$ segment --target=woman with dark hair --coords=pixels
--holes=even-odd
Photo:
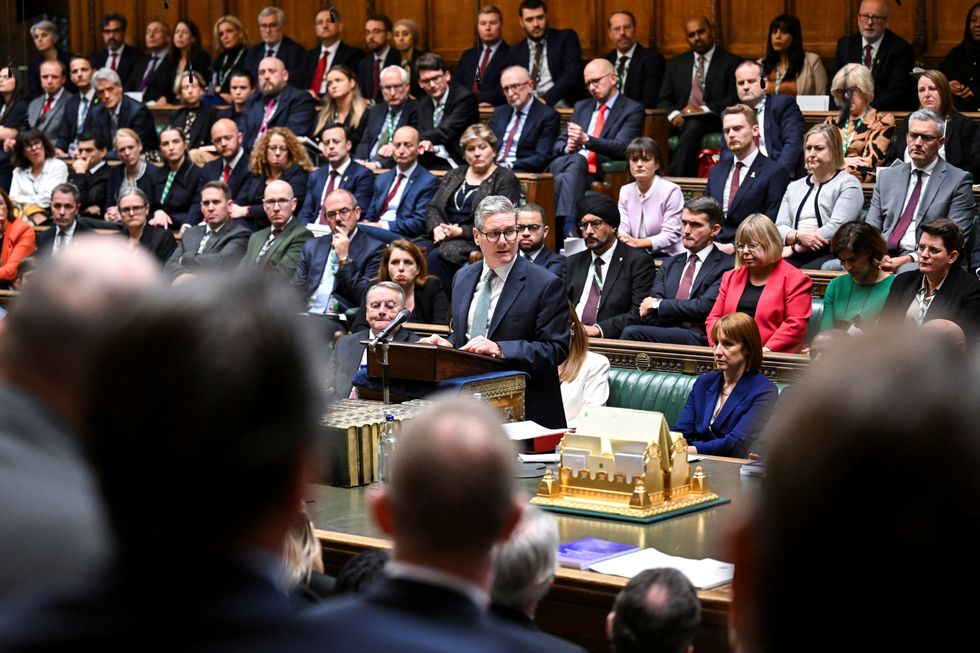
[[[0,188],[0,240],[2,244],[0,248],[0,288],[9,288],[17,278],[19,266],[24,259],[33,255],[36,250],[36,239],[34,230],[29,222],[16,216],[13,202],[4,190]]]
[[[409,73],[411,87],[410,92],[413,98],[422,99],[423,93],[418,78],[418,72],[416,66],[417,60],[426,52],[419,47],[421,40],[420,30],[417,23],[410,19],[400,19],[394,23],[392,33],[392,44],[402,57],[399,65]]]
[[[363,97],[355,74],[349,67],[342,65],[335,65],[327,73],[327,90],[321,102],[322,106],[311,135],[314,140],[318,140],[326,126],[336,123],[342,124],[347,130],[352,144],[352,149],[357,147],[367,123],[367,115],[370,105]]]
[[[199,167],[193,164],[187,152],[187,144],[181,131],[173,126],[164,129],[160,135],[160,152],[164,162],[162,183],[158,184],[153,204],[156,208],[153,213],[149,224],[163,228],[178,229],[186,222],[191,206],[194,202],[201,172]]]
[[[943,72],[948,79],[956,106],[960,111],[976,111],[980,105],[980,2],[974,4],[966,14],[963,40],[950,51],[939,65],[939,70]]]
[[[24,215],[35,224],[43,224],[48,218],[52,189],[68,180],[68,169],[66,164],[55,156],[54,147],[42,130],[29,129],[18,134],[13,152],[14,169],[10,188],[10,198],[20,206]]]
[[[569,355],[558,368],[561,391],[566,421],[570,427],[574,425],[574,421],[585,406],[603,406],[609,398],[609,375],[610,363],[605,356],[589,351],[589,339],[577,314],[573,303],[569,301],[569,315],[568,320],[570,331]]]
[[[447,324],[448,320],[449,302],[439,278],[428,274],[428,268],[425,256],[419,247],[407,240],[399,239],[389,244],[382,256],[377,275],[371,280],[372,284],[383,281],[390,281],[398,284],[404,292],[406,298],[405,307],[412,312],[411,321],[426,324]],[[351,334],[366,328],[366,295],[361,303],[356,317],[350,328]]]
[[[175,25],[172,34],[172,43],[169,55],[171,61],[176,71],[175,84],[179,83],[185,72],[193,71],[199,73],[203,78],[207,75],[211,65],[211,56],[201,48],[201,35],[198,26],[192,21],[186,18],[180,18]],[[171,99],[179,101],[179,95],[176,91]]]
[[[172,117],[170,126],[179,129],[182,133],[189,148],[193,149],[211,145],[211,138],[210,131],[213,124],[218,118],[218,111],[212,106],[201,104],[207,89],[203,75],[198,70],[186,72],[178,76],[174,90],[183,106]]]
[[[46,61],[60,60],[64,65],[65,72],[69,70],[72,56],[70,52],[58,47],[60,36],[57,26],[53,22],[46,20],[42,20],[31,26],[30,33],[37,52],[28,65],[26,77],[29,97],[36,97],[41,95],[43,91],[40,81],[40,65]],[[66,79],[65,86],[69,92],[77,92],[77,88],[71,83],[70,79]]]
[[[620,189],[618,206],[621,216],[618,238],[621,242],[631,247],[647,250],[655,257],[676,255],[684,251],[681,235],[681,218],[684,201],[683,194],[679,186],[663,177],[664,169],[662,155],[658,145],[652,138],[638,137],[628,144],[626,155],[633,182],[625,185]]]
[[[214,41],[218,57],[212,62],[210,78],[211,78],[210,93],[219,96],[227,103],[233,102],[228,90],[229,74],[234,68],[244,66],[244,62],[247,39],[245,28],[239,19],[232,15],[226,15],[219,18],[214,25]]]
[[[946,76],[938,70],[926,70],[917,76],[917,89],[919,101],[919,109],[932,109],[945,121],[944,144],[938,153],[951,165],[966,170],[972,170],[975,164],[971,159],[971,150],[978,125],[972,120],[958,113],[954,105],[952,90]],[[907,139],[908,127],[908,118],[897,127],[884,165],[888,165],[897,160],[909,160]]]
[[[883,308],[895,276],[880,269],[880,263],[887,254],[887,245],[880,232],[869,224],[861,222],[851,222],[842,226],[833,237],[831,248],[847,274],[834,278],[828,285],[824,294],[823,311],[818,331],[822,331],[835,328],[847,331],[873,323]]]
[[[293,190],[293,195],[300,204],[305,196],[309,175],[314,168],[304,147],[290,129],[283,127],[272,127],[256,141],[248,166],[252,176],[244,196],[248,198],[246,207],[233,203],[231,214],[233,218],[245,218],[257,225],[264,226],[268,223],[263,203],[266,186],[273,181],[280,180],[287,182]]]
[[[828,78],[819,54],[804,51],[801,23],[797,17],[789,14],[783,14],[774,18],[770,24],[766,52],[762,62],[764,70],[768,72],[766,88],[767,93],[797,95],[824,95]]]
[[[679,419],[671,430],[681,432],[689,444],[688,453],[740,457],[747,457],[778,397],[777,387],[761,372],[763,349],[758,327],[752,317],[740,312],[734,312],[720,318],[711,328],[716,371],[703,374],[696,380]]]
[[[0,188],[10,188],[13,167],[9,151],[13,149],[20,128],[27,123],[27,112],[29,100],[23,74],[13,66],[0,67]]]

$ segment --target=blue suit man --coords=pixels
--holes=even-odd
[[[550,106],[555,106],[559,101],[569,106],[582,96],[582,58],[581,47],[578,36],[573,29],[548,29],[546,8],[541,7],[534,8],[522,8],[520,12],[523,25],[527,38],[520,41],[511,48],[511,60],[513,64],[521,66],[530,71],[541,98]],[[543,66],[535,66],[536,62],[547,63],[547,77],[543,73]],[[543,53],[539,56],[537,52],[540,47],[544,47]],[[550,85],[543,82],[550,76]]]
[[[500,78],[502,86],[507,86],[507,104],[495,108],[491,119],[490,126],[498,141],[498,161],[518,172],[543,172],[553,157],[551,151],[558,136],[561,118],[553,108],[533,98],[529,72],[518,66],[511,66],[504,71]],[[515,124],[515,115],[521,111],[520,124]]]
[[[348,261],[337,269],[332,294],[340,309],[344,310],[358,306],[371,284],[371,280],[378,272],[380,262],[385,248],[385,244],[355,229],[349,237],[349,245],[346,257]],[[291,285],[302,290],[305,299],[312,299],[322,281],[333,245],[333,235],[326,235],[319,238],[313,238],[304,244],[299,263],[292,278]]]
[[[510,63],[510,46],[502,40],[498,40],[495,45],[481,42],[475,47],[463,52],[453,74],[452,83],[469,89],[476,94],[478,102],[491,104],[495,106],[504,104],[506,100],[501,87],[501,73]],[[491,50],[483,75],[478,74],[487,49]]]
[[[326,195],[326,188],[347,190],[354,194],[357,205],[363,212],[371,202],[375,182],[374,175],[370,170],[351,159],[350,154],[352,146],[347,130],[340,124],[327,125],[320,135],[320,153],[328,163],[311,174],[307,183],[307,190],[300,210],[296,217],[301,222],[305,224],[318,221],[320,217],[320,210]]]
[[[242,122],[245,142],[249,148],[259,138],[263,123],[267,129],[273,127],[286,127],[298,135],[306,135],[314,124],[316,113],[315,102],[308,92],[287,85],[289,73],[280,59],[273,57],[264,58],[259,68],[258,91],[246,103]]]
[[[135,131],[141,140],[144,151],[156,151],[159,147],[159,139],[152,116],[146,106],[126,96],[121,96],[119,104],[110,109],[104,104],[97,104],[90,111],[85,125],[86,129],[95,129],[101,132],[106,143],[112,144],[117,129],[126,127]],[[118,105],[118,112],[114,126],[111,113]],[[111,147],[108,158],[115,158],[115,149]]]

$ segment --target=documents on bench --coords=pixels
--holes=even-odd
[[[648,548],[636,552],[623,555],[591,565],[588,569],[599,573],[630,578],[647,569],[667,567],[681,571],[697,589],[710,589],[729,582],[733,579],[734,565],[708,558],[700,560],[691,559],[668,555],[652,548]]]

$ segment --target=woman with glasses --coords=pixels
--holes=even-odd
[[[842,226],[832,238],[831,247],[834,255],[838,258],[847,274],[835,278],[828,284],[824,296],[823,312],[818,332],[836,328],[849,332],[874,322],[883,308],[895,276],[881,269],[880,265],[887,253],[887,245],[880,232],[869,224],[861,222],[850,222]]]
[[[790,14],[783,14],[774,18],[770,23],[766,54],[761,63],[768,73],[766,88],[767,93],[797,95],[824,95],[827,83],[827,74],[820,57],[817,53],[804,51],[802,28],[799,18]]]
[[[663,161],[659,146],[652,138],[640,137],[633,140],[627,147],[626,154],[633,182],[622,187],[619,194],[619,209],[621,216],[618,236],[620,241],[628,246],[648,251],[655,257],[673,256],[684,251],[681,236],[681,217],[684,201],[683,194],[679,186],[663,177]]]
[[[149,164],[142,158],[143,144],[136,132],[128,128],[122,128],[117,131],[113,143],[121,164],[110,168],[106,194],[106,208],[105,219],[112,222],[121,222],[122,218],[116,205],[116,199],[125,191],[139,189],[146,197],[156,198],[164,181],[165,175],[161,169]],[[160,207],[153,205],[153,210]]]
[[[840,118],[830,116],[825,123],[836,125],[840,131],[846,170],[860,181],[871,183],[875,181],[876,170],[885,160],[895,129],[895,119],[892,114],[878,111],[870,107],[875,95],[874,83],[870,71],[861,64],[847,64],[835,74],[831,87],[831,92],[837,105],[843,108]]]
[[[435,246],[428,252],[428,266],[431,273],[440,278],[445,288],[450,289],[456,271],[470,261],[470,254],[479,250],[473,240],[474,210],[484,198],[493,195],[502,195],[516,203],[521,197],[520,184],[513,172],[496,164],[498,144],[495,134],[485,125],[478,123],[467,128],[459,139],[468,166],[447,171],[426,210],[426,227]]]
[[[774,223],[764,214],[752,214],[739,225],[735,239],[735,268],[723,275],[718,297],[706,321],[706,332],[711,335],[713,325],[723,316],[737,312],[745,313],[754,319],[758,327],[764,351],[798,352],[803,346],[812,309],[811,278],[782,259],[782,242]],[[715,346],[715,341],[709,337],[709,344]]]
[[[822,264],[832,258],[829,245],[837,230],[845,223],[860,219],[864,199],[860,185],[854,177],[843,170],[844,160],[839,130],[833,125],[824,124],[811,127],[804,139],[804,158],[809,175],[790,183],[784,195],[775,224],[784,243],[783,256],[791,265],[808,269],[820,269]]]
[[[116,206],[120,215],[124,233],[128,238],[127,243],[133,248],[141,247],[157,258],[161,264],[166,262],[176,248],[176,242],[172,234],[165,229],[150,225],[146,222],[150,211],[150,204],[146,194],[137,187],[129,187],[121,191],[116,201]]]
[[[24,216],[36,224],[43,224],[48,220],[52,189],[68,180],[68,169],[66,164],[55,156],[54,148],[43,131],[36,129],[29,129],[18,134],[13,151],[13,163],[15,167],[10,188],[10,198],[19,205]]]
[[[252,176],[247,190],[243,196],[249,199],[244,207],[233,203],[231,214],[233,218],[246,218],[260,228],[269,224],[262,202],[268,184],[277,180],[287,182],[291,187],[295,198],[305,198],[309,174],[314,168],[304,147],[290,129],[282,127],[273,127],[260,137],[252,151],[249,166]]]
[[[322,100],[322,105],[311,135],[314,140],[318,140],[326,127],[332,124],[342,124],[347,130],[354,149],[358,146],[367,123],[367,116],[370,105],[363,97],[355,73],[345,65],[335,65],[327,73],[327,91]]]

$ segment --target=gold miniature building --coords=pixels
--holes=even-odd
[[[581,415],[576,433],[566,433],[559,445],[558,479],[549,468],[540,484],[537,495],[530,501],[546,509],[577,513],[595,513],[632,520],[651,521],[679,511],[685,512],[719,500],[719,496],[711,492],[705,474],[699,465],[693,484],[687,457],[687,443],[679,433],[669,431],[662,413],[607,407],[587,407]]]

